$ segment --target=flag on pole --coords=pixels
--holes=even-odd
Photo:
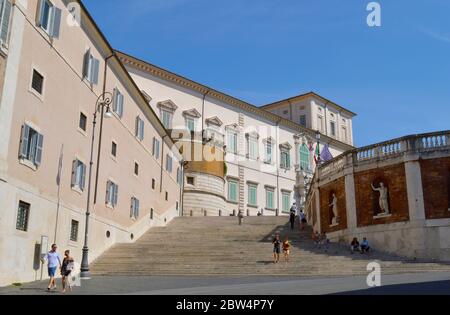
[[[318,144],[317,143],[316,148],[314,156],[314,160],[316,164],[319,164],[319,161],[321,157],[320,154],[320,145]]]
[[[329,149],[329,145],[327,143],[324,147],[320,156],[321,162],[327,162],[333,159],[333,157]]]
[[[59,158],[58,171],[56,181],[58,186],[60,186],[62,173],[63,161],[63,155],[64,143],[61,147],[60,155]]]

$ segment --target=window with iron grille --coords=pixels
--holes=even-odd
[[[70,240],[70,241],[77,242],[78,238],[79,222],[75,220],[72,220],[71,223]]]
[[[28,226],[30,209],[30,204],[20,201],[19,203],[17,217],[16,225],[16,229],[22,231],[26,232],[28,230]]]
[[[33,69],[32,84],[32,88],[38,93],[42,95],[43,91],[44,77],[38,71],[34,70]]]
[[[84,131],[88,130],[87,129],[87,117],[84,113],[80,112],[79,123],[79,128]]]

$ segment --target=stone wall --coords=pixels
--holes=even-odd
[[[384,224],[405,221],[409,221],[408,203],[404,163],[395,165],[371,169],[355,173],[354,175],[355,181],[355,192],[358,227],[380,224]],[[374,191],[371,186],[373,184],[377,189],[382,181],[389,191],[389,204],[391,216],[377,216],[382,212],[379,203],[379,193]]]
[[[327,233],[348,228],[347,227],[346,198],[345,183],[344,178],[340,178],[336,180],[325,185],[320,187],[320,203],[321,227],[322,231]],[[333,194],[336,194],[337,200],[338,215],[339,219],[337,224],[333,224],[333,217],[334,217],[332,209],[331,204],[333,200]]]
[[[450,218],[450,157],[443,158],[428,160],[421,160],[420,162],[422,177],[422,182],[424,194],[425,211],[427,219],[433,219]]]

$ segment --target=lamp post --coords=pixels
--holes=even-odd
[[[321,163],[320,148],[320,144],[321,134],[319,130],[316,131],[316,135],[317,145],[316,152],[318,152],[317,165],[320,165]]]
[[[91,146],[89,168],[88,180],[87,201],[86,210],[84,243],[82,257],[80,278],[85,279],[89,279],[90,277],[88,255],[89,252],[88,243],[89,221],[90,213],[91,182],[92,175],[93,157],[95,137],[95,131],[97,115],[98,112],[103,113],[105,118],[111,118],[112,114],[110,109],[110,105],[112,102],[112,93],[106,92],[99,96],[96,102],[95,111],[93,115],[93,125],[91,142]],[[106,107],[106,112],[104,111]]]

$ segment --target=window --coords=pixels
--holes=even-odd
[[[166,129],[171,129],[172,123],[172,113],[169,112],[164,110],[161,110],[162,119],[162,123],[163,125]]]
[[[170,173],[172,172],[173,166],[173,161],[172,157],[168,154],[166,156],[166,170]]]
[[[85,185],[85,180],[86,168],[85,164],[77,159],[73,161],[72,170],[71,187],[81,189],[79,190],[84,191]]]
[[[106,204],[111,207],[114,208],[116,205],[117,207],[118,197],[118,185],[111,181],[108,181],[107,183],[106,194]]]
[[[300,148],[300,166],[302,170],[310,170],[310,152],[306,144],[303,144]]]
[[[139,218],[140,202],[137,198],[133,197],[131,199],[131,204],[130,217],[133,219],[137,219]]]
[[[137,177],[139,174],[139,165],[136,161],[134,164],[134,173]]]
[[[123,115],[123,111],[124,97],[122,93],[116,88],[115,87],[113,94],[113,101],[112,108],[115,113],[116,113],[121,119]]]
[[[41,27],[47,34],[54,38],[59,38],[61,19],[61,10],[56,7],[48,0],[39,0],[38,6],[37,21],[37,25]]]
[[[274,209],[274,189],[272,188],[266,188],[266,208],[269,209]]]
[[[169,197],[169,195],[167,191],[165,193],[165,200],[168,201]]]
[[[151,208],[150,213],[150,219],[153,220],[154,216],[154,210],[155,209]]]
[[[32,89],[38,93],[38,94],[42,95],[43,91],[44,77],[37,71],[33,69],[32,82]]]
[[[154,138],[153,139],[153,143],[152,152],[153,156],[157,159],[159,159],[160,151],[160,143],[158,139]]]
[[[228,183],[228,200],[232,202],[238,202],[238,182],[235,180],[230,180]]]
[[[342,138],[345,142],[349,140],[348,139],[347,131],[346,127],[342,127]]]
[[[190,185],[194,186],[195,184],[195,179],[194,177],[188,176],[187,179],[187,184]]]
[[[43,135],[40,134],[35,130],[26,124],[22,126],[21,139],[20,147],[19,158],[23,160],[27,160],[33,163],[36,167],[41,164],[43,144]]]
[[[136,122],[135,135],[140,141],[143,141],[144,137],[144,122],[138,115],[136,118]]]
[[[195,123],[195,118],[190,117],[186,117],[186,127],[190,132],[194,132],[196,128]]]
[[[299,122],[300,124],[301,125],[305,127],[306,127],[306,115],[301,115],[300,118]]]
[[[7,48],[8,46],[8,40],[10,23],[12,7],[10,0],[0,0],[0,42],[1,46]]]
[[[176,209],[178,212],[179,208],[179,203],[177,200],[176,205]]]
[[[113,157],[117,157],[117,144],[113,141],[112,140],[111,149],[111,154]]]
[[[257,185],[253,184],[249,184],[248,187],[248,205],[251,206],[257,206]]]
[[[323,118],[323,117],[319,115],[318,117],[317,128],[318,130],[322,132],[324,131]]]
[[[28,226],[30,210],[30,204],[26,203],[22,201],[19,201],[18,212],[17,214],[16,227],[17,230],[26,232],[28,230]]]
[[[259,157],[258,141],[258,137],[253,135],[247,135],[247,154],[249,159],[253,160],[257,160]]]
[[[290,151],[285,149],[281,151],[281,163],[280,167],[287,170],[291,168],[290,155]]]
[[[336,123],[333,121],[331,121],[330,124],[330,132],[332,136],[336,136]]]
[[[155,190],[156,184],[156,180],[154,179],[152,179],[152,189]]]
[[[70,241],[75,242],[77,242],[78,238],[79,222],[75,220],[72,220],[71,223],[70,237]]]
[[[291,198],[291,193],[287,192],[282,192],[282,212],[287,213],[291,212],[290,211],[291,205],[290,202],[291,204],[290,196]]]
[[[272,164],[273,162],[273,146],[272,141],[267,141],[265,145],[265,153],[266,157],[265,158],[265,162],[268,164]]]
[[[80,112],[79,121],[79,128],[84,131],[88,130],[87,129],[87,117],[84,113]]]
[[[99,78],[99,72],[100,62],[98,59],[94,58],[89,48],[89,50],[85,53],[84,59],[83,70],[83,78],[85,79],[92,84],[98,84]]]
[[[235,154],[237,154],[238,149],[237,146],[237,133],[234,131],[228,131],[228,136],[227,134],[228,142],[228,147],[227,145],[228,152]]]

